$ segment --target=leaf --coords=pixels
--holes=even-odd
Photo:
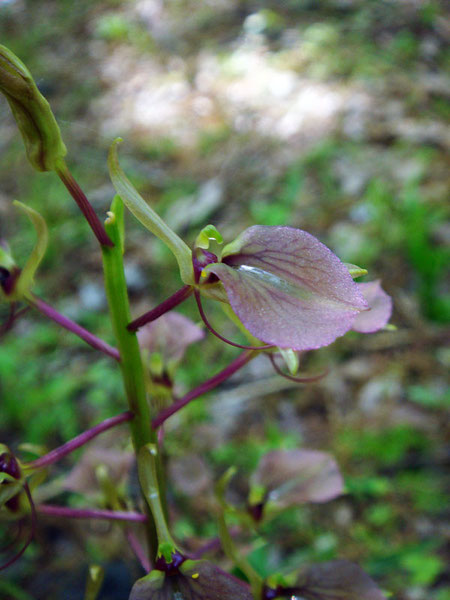
[[[295,505],[310,502],[325,502],[331,500],[344,493],[344,482],[335,459],[328,453],[312,450],[295,449],[293,450],[279,450],[270,452],[262,458],[251,480],[252,488],[257,487],[265,489],[266,495],[265,500],[278,508],[285,508]]]
[[[223,282],[231,307],[248,330],[261,341],[281,347],[302,350],[318,348],[329,344],[349,330],[359,312],[367,309],[367,304],[344,264],[324,245],[307,232],[289,227],[275,227],[255,226],[246,230],[233,242],[224,248],[222,262],[208,265],[205,270],[213,273]]]
[[[363,333],[370,333],[382,329],[388,322],[391,316],[392,310],[392,298],[381,288],[380,281],[378,280],[372,282],[356,284],[370,308],[370,310],[359,313],[356,318],[351,329]]]
[[[129,600],[252,600],[252,595],[249,586],[240,580],[226,573],[208,561],[195,561],[187,560],[181,566],[176,574],[167,575],[161,571],[154,570],[134,584],[130,595]]]
[[[299,593],[307,600],[387,600],[384,595],[372,580],[358,565],[345,560],[337,560],[318,564],[314,564],[302,570],[296,582],[295,593]]]

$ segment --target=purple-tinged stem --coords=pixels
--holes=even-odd
[[[127,411],[115,416],[107,419],[95,426],[72,439],[61,446],[51,451],[45,455],[33,461],[24,464],[24,467],[31,469],[41,468],[46,467],[56,462],[85,444],[95,437],[103,432],[124,422],[132,420],[134,415],[131,411]]]
[[[141,564],[145,572],[149,572],[152,568],[149,560],[147,555],[137,537],[134,532],[127,528],[126,532],[126,536],[130,546]]]
[[[78,509],[52,505],[42,504],[36,507],[37,512],[49,516],[53,516],[66,518],[83,519],[91,519],[114,520],[136,522],[144,522],[148,519],[144,514],[135,512],[117,511],[97,509]]]
[[[61,180],[77,204],[92,230],[97,239],[102,246],[114,247],[113,243],[107,234],[101,222],[84,193],[70,172],[64,161],[60,161],[56,169],[56,171]]]
[[[171,310],[186,300],[193,292],[193,287],[189,285],[185,285],[171,296],[154,308],[128,324],[127,329],[130,331],[135,331],[146,324],[155,320],[167,312]]]
[[[33,295],[29,295],[27,299],[29,303],[43,314],[67,330],[72,332],[92,347],[108,355],[120,363],[120,356],[119,351],[73,321],[61,314],[41,299]]]
[[[175,401],[172,405],[160,412],[158,416],[152,421],[152,425],[155,429],[161,425],[171,416],[177,412],[193,400],[213,389],[232,375],[246,364],[259,353],[254,350],[247,350],[241,354],[224,369],[189,392],[181,398]]]
[[[283,372],[279,366],[276,363],[274,356],[270,353],[268,356],[276,372],[281,376],[291,381],[298,383],[309,383],[317,381],[321,379],[326,375],[327,375],[328,371],[315,375],[300,377],[293,376]]]
[[[255,346],[243,345],[233,342],[224,337],[215,330],[210,323],[207,318],[203,308],[199,291],[196,288],[194,291],[195,297],[201,318],[210,332],[215,336],[226,343],[232,346],[243,349],[252,350],[261,350],[273,348],[274,346],[270,344],[263,345],[259,346]]]
[[[0,336],[6,334],[13,326],[15,321],[29,310],[30,307],[25,307],[20,310],[16,310],[17,307],[14,301],[10,306],[9,314],[6,320],[0,327]]]

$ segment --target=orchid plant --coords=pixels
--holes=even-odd
[[[342,475],[332,455],[314,450],[275,451],[264,456],[249,482],[247,504],[237,507],[226,500],[226,491],[235,469],[228,470],[216,484],[218,530],[224,553],[241,574],[241,579],[229,574],[211,562],[185,552],[182,540],[174,540],[168,516],[165,488],[163,423],[186,405],[220,384],[258,355],[266,354],[279,374],[304,384],[321,376],[299,376],[299,353],[328,345],[350,330],[369,334],[386,327],[391,314],[391,300],[378,283],[354,283],[366,270],[341,262],[335,254],[311,234],[291,227],[252,226],[228,244],[212,224],[200,230],[192,250],[152,209],[133,186],[118,163],[117,140],[111,146],[108,162],[111,179],[117,193],[103,224],[65,164],[66,149],[53,113],[25,65],[7,48],[0,46],[0,90],[6,97],[23,138],[29,162],[38,171],[54,171],[77,203],[100,245],[111,326],[118,347],[111,346],[59,312],[33,292],[34,280],[47,246],[48,234],[45,218],[30,207],[16,201],[15,205],[28,216],[35,230],[36,244],[24,266],[17,265],[7,244],[0,246],[0,300],[9,304],[9,316],[1,326],[0,335],[5,336],[28,308],[35,309],[117,363],[122,375],[127,410],[87,430],[64,445],[26,462],[4,445],[0,445],[0,518],[11,523],[29,523],[25,540],[19,527],[18,549],[0,568],[8,567],[23,554],[32,539],[40,514],[71,518],[122,520],[126,537],[146,573],[133,585],[129,600],[266,600],[285,597],[312,600],[380,600],[386,597],[358,565],[343,560],[309,565],[293,573],[275,573],[264,579],[242,553],[229,526],[230,515],[241,531],[253,531],[288,507],[299,504],[327,502],[344,492]],[[132,319],[123,265],[124,241],[124,207],[128,208],[140,223],[167,245],[178,263],[182,287],[158,306],[136,319]],[[77,509],[50,504],[40,488],[53,464],[104,432],[128,422],[134,454],[85,453],[63,484],[65,490],[80,490],[80,473],[89,470],[91,479],[106,493],[108,507]],[[188,345],[202,341],[204,330],[172,310],[193,295],[205,328],[223,342],[244,350],[225,368],[179,399],[174,397],[173,387],[177,368]],[[227,339],[209,322],[203,300],[219,302],[226,314],[246,338],[246,345]],[[118,482],[133,460],[137,463],[141,500],[133,503]],[[102,568],[90,566],[85,598],[95,600],[101,592]],[[138,523],[146,533],[145,547],[128,525]],[[115,468],[105,468],[110,458]]]

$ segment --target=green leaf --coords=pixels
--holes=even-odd
[[[63,159],[67,151],[62,139],[59,127],[48,103],[37,87],[30,72],[17,56],[4,46],[0,45],[0,91],[5,95],[24,141],[28,158],[33,167],[40,171],[48,171],[55,170],[58,162]]]

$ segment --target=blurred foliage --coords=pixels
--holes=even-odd
[[[399,600],[447,600],[450,596],[444,579],[445,416],[449,396],[445,378],[450,362],[444,327],[450,320],[448,281],[448,139],[444,133],[450,109],[443,75],[450,65],[445,39],[445,7],[443,2],[326,1],[290,0],[285,2],[242,0],[222,3],[168,0],[157,22],[158,2],[18,0],[0,3],[0,38],[26,62],[58,116],[69,151],[69,164],[100,215],[106,213],[112,194],[105,163],[107,147],[117,132],[127,136],[122,163],[132,181],[189,242],[206,222],[213,221],[228,240],[252,223],[298,226],[318,236],[344,260],[365,267],[394,296],[396,332],[363,339],[356,334],[304,359],[306,371],[334,365],[331,375],[313,386],[266,393],[257,382],[271,373],[262,364],[237,376],[218,393],[193,403],[167,426],[166,447],[170,459],[191,451],[203,457],[216,478],[233,463],[240,469],[231,489],[233,502],[244,502],[247,478],[263,453],[277,448],[312,447],[333,451],[346,477],[347,495],[325,505],[290,510],[263,528],[268,542],[255,534],[250,560],[260,572],[297,568],[302,562],[343,557],[359,561]],[[124,409],[116,366],[30,311],[0,343],[1,440],[16,450],[21,441],[54,447],[104,418]],[[50,244],[38,281],[37,292],[67,315],[113,344],[101,288],[101,269],[95,241],[54,174],[34,174],[25,161],[22,143],[1,100],[0,237],[9,241],[19,265],[33,244],[23,233],[23,220],[11,207],[15,197],[44,214],[50,227]],[[107,564],[104,598],[126,598],[132,577],[139,574],[118,526],[79,525],[41,520],[38,540],[0,581],[0,596],[28,600],[40,588],[45,597],[81,598],[88,562]],[[319,90],[344,93],[345,105],[332,124],[310,131],[288,140],[278,138],[268,125],[263,133],[255,125],[257,115],[243,129],[227,104],[237,50],[253,51],[275,69],[288,70],[307,84],[328,86]],[[131,121],[130,130],[120,130],[124,121],[122,105],[110,106],[117,119],[108,119],[100,100],[114,87],[103,71],[120,69],[120,61],[137,56],[128,74],[131,98],[147,68],[154,78],[165,72],[175,81],[181,70],[190,90],[194,88],[203,55],[218,58],[216,113],[203,121],[188,145],[169,121],[162,134]],[[181,285],[170,253],[129,218],[127,225],[129,282],[136,317]],[[216,534],[211,497],[189,499],[170,485],[175,535],[193,547]],[[177,376],[177,393],[183,393],[225,366],[237,354],[209,337],[196,348],[191,348]],[[235,335],[217,308],[211,307],[211,318],[229,337]],[[370,108],[352,108],[355,97],[371,98]],[[187,124],[197,122],[187,101],[183,118]],[[179,309],[197,320],[192,302]],[[8,314],[0,306],[0,320]]]

